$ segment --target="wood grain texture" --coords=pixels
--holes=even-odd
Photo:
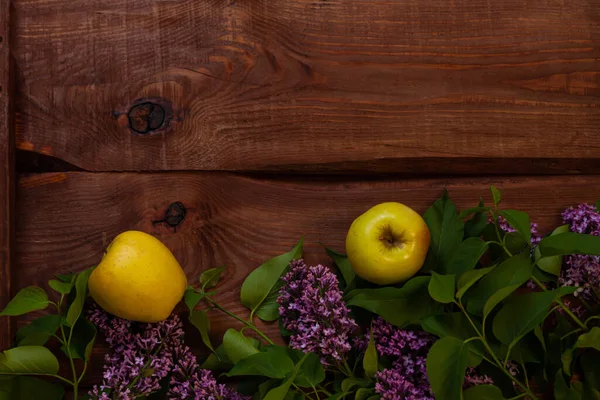
[[[9,26],[10,0],[0,0],[0,310],[8,303],[11,292],[11,262],[13,226],[13,212],[12,208],[14,192],[13,181],[14,176],[13,167],[13,159],[14,145],[12,127],[12,100],[11,95],[12,89],[9,50]],[[8,348],[12,339],[12,321],[4,316],[0,325],[0,351]]]
[[[346,232],[353,220],[371,206],[384,201],[400,201],[422,213],[447,188],[460,209],[476,205],[480,196],[490,203],[488,185],[493,184],[504,190],[502,207],[514,207],[529,212],[533,221],[539,223],[541,232],[546,233],[560,223],[560,213],[565,207],[585,201],[593,203],[599,195],[600,176],[574,177],[420,180],[336,180],[268,179],[224,173],[75,173],[21,175],[19,179],[17,193],[20,214],[16,224],[14,283],[17,287],[34,284],[45,285],[52,275],[72,269],[77,271],[95,265],[112,238],[122,231],[133,229],[149,232],[164,242],[180,262],[192,285],[203,270],[224,265],[228,266],[224,281],[218,288],[220,303],[232,312],[247,315],[239,300],[240,287],[247,274],[266,260],[288,250],[304,235],[305,239],[305,258],[310,264],[320,263],[332,265],[318,241],[343,252]],[[187,208],[186,219],[175,229],[152,222],[162,219],[168,206],[178,200]],[[227,328],[240,326],[226,315],[211,314],[213,339],[218,343]],[[95,350],[96,361],[90,369],[90,382],[98,381],[101,371],[100,357],[104,349],[100,347]],[[274,338],[279,338],[277,324],[262,325],[266,333]],[[197,351],[203,351],[198,335],[191,337],[190,342]]]
[[[96,171],[141,170],[265,170],[332,173],[381,172],[448,173],[543,173],[598,172],[600,68],[600,1],[512,0],[398,1],[376,0],[109,0],[91,3],[85,0],[13,0],[15,7],[13,52],[18,66],[16,143],[20,149],[51,155],[83,169]],[[131,134],[128,124],[143,130],[170,114],[172,122],[149,135]],[[164,109],[142,106],[128,118],[127,112],[138,99],[152,99]]]

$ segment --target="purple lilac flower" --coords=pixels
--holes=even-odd
[[[600,286],[600,257],[596,256],[582,255],[569,255],[564,258],[565,262],[559,278],[559,282],[561,286],[575,286],[580,288],[573,295],[580,296],[586,300],[592,299]],[[600,215],[594,206],[584,203],[574,207],[568,207],[562,214],[564,223],[569,224],[571,232],[600,236]]]
[[[476,369],[472,368],[468,368],[465,375],[465,379],[463,385],[463,390],[474,386],[482,385],[486,384],[493,385],[494,383],[493,379],[487,375],[482,375],[477,373]]]
[[[427,380],[420,382],[415,382],[407,376],[401,365],[392,368],[383,370],[377,373],[376,377],[377,381],[375,387],[376,393],[380,394],[382,399],[389,400],[434,400],[429,384]],[[423,365],[422,369],[426,368]]]
[[[302,260],[291,262],[289,272],[282,278],[284,282],[277,300],[280,306],[279,310],[283,326],[291,333],[289,347],[306,352],[313,352],[319,355],[324,366],[332,366],[342,363],[350,349],[349,336],[358,326],[350,316],[350,310],[342,300],[342,292],[338,286],[338,279],[329,269],[321,265],[308,267]]]
[[[196,357],[187,346],[181,344],[174,349],[174,354],[176,361],[170,383],[170,387],[167,396],[169,400],[184,399],[212,399],[235,400],[249,400],[250,396],[244,396],[228,388],[223,384],[218,384],[211,371],[199,368]]]
[[[226,400],[240,400],[245,398],[217,383],[209,371],[199,369],[196,359],[188,347],[184,345],[182,323],[178,316],[174,315],[163,321],[153,324],[139,324],[109,315],[97,306],[93,306],[88,313],[88,317],[105,337],[112,351],[105,358],[103,381],[100,386],[94,386],[89,393],[92,399],[106,399],[131,400],[158,391],[163,380],[172,372],[168,399],[203,399],[218,398]]]

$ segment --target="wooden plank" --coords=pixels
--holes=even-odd
[[[0,310],[8,303],[11,293],[11,252],[13,228],[12,223],[13,219],[12,208],[14,192],[13,183],[13,159],[14,145],[12,129],[12,109],[9,46],[9,16],[10,0],[0,0]],[[7,349],[10,345],[12,337],[12,323],[10,319],[5,318],[0,327],[0,350]]]
[[[16,251],[14,284],[18,287],[34,284],[43,285],[56,273],[86,268],[98,262],[106,245],[121,231],[136,229],[148,232],[158,237],[175,253],[192,285],[203,270],[223,265],[229,266],[217,300],[232,312],[248,315],[239,301],[240,284],[249,272],[269,258],[289,250],[304,234],[306,262],[331,264],[318,242],[322,242],[339,251],[344,251],[345,234],[353,219],[371,206],[384,201],[400,201],[422,213],[447,187],[458,206],[462,209],[476,205],[480,196],[489,202],[488,185],[493,184],[504,190],[502,205],[527,211],[545,234],[560,223],[560,213],[565,207],[586,201],[593,203],[599,195],[600,176],[531,178],[493,178],[438,180],[383,180],[379,181],[267,179],[223,173],[83,173],[76,172],[20,176],[17,189],[19,218],[16,224]],[[186,217],[176,229],[152,222],[163,219],[165,210],[174,202],[181,202],[186,208]],[[217,342],[227,328],[238,326],[236,322],[222,314],[213,314],[212,335]],[[92,364],[90,382],[97,381],[101,375],[101,347],[95,350],[97,363]],[[265,332],[275,338],[279,337],[277,324],[265,324]],[[199,349],[201,341],[197,337],[191,343]]]
[[[13,50],[18,68],[17,147],[50,155],[87,170],[268,170],[334,173],[340,172],[487,173],[539,173],[598,172],[600,68],[600,1],[512,0],[398,1],[376,0],[222,0],[204,1],[108,0],[100,2],[81,0],[13,0],[16,10]],[[172,119],[167,128],[161,127],[162,118]],[[141,133],[152,129],[154,134],[131,133],[130,127]]]

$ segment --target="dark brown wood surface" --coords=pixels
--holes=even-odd
[[[400,1],[366,0],[172,0],[110,0],[90,3],[86,0],[13,0],[15,7],[13,52],[17,65],[17,144],[20,149],[51,155],[83,169],[96,171],[141,170],[278,170],[326,173],[409,172],[415,174],[472,173],[475,168],[491,173],[547,173],[598,172],[600,68],[600,1],[512,0]]]
[[[11,283],[12,217],[12,210],[14,190],[13,185],[14,174],[13,169],[13,161],[14,145],[12,129],[12,99],[10,95],[12,89],[10,76],[9,37],[9,0],[0,0],[0,308],[9,300]],[[0,349],[6,349],[11,344],[12,321],[4,317],[0,327]]]
[[[565,207],[585,201],[593,203],[600,194],[600,176],[496,179],[388,180],[375,181],[282,179],[270,179],[223,173],[197,173],[96,173],[61,173],[26,175],[19,179],[17,191],[21,213],[16,225],[16,252],[14,284],[18,287],[33,284],[45,286],[52,275],[72,269],[77,271],[95,265],[99,260],[106,246],[117,233],[132,229],[148,232],[162,240],[175,253],[192,285],[203,270],[223,265],[229,266],[217,297],[224,307],[241,315],[248,315],[239,300],[240,285],[249,272],[271,257],[287,251],[304,235],[305,239],[305,257],[308,263],[331,263],[318,242],[322,242],[339,251],[344,251],[345,234],[353,219],[371,206],[384,201],[400,201],[422,213],[446,188],[461,209],[476,205],[480,196],[489,201],[489,184],[494,184],[504,190],[503,207],[516,207],[530,213],[533,221],[539,223],[543,233],[560,224],[560,213]],[[175,229],[152,221],[161,220],[170,204],[179,201],[187,208],[186,219]],[[237,322],[222,314],[214,313],[212,321],[212,336],[217,344],[228,327],[238,327]],[[101,354],[104,348],[98,348],[90,379],[97,382],[101,369]],[[274,339],[281,341],[276,323],[263,327]],[[202,351],[200,340],[191,340],[192,347]]]

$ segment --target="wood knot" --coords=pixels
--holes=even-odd
[[[126,114],[129,128],[133,132],[139,134],[146,134],[157,133],[166,129],[173,118],[172,105],[168,100],[160,98],[144,98],[135,101]]]
[[[164,223],[173,228],[176,233],[176,228],[183,222],[186,216],[187,208],[180,202],[173,202],[168,208],[165,212],[163,220],[156,220],[151,222],[154,224],[160,223]]]

